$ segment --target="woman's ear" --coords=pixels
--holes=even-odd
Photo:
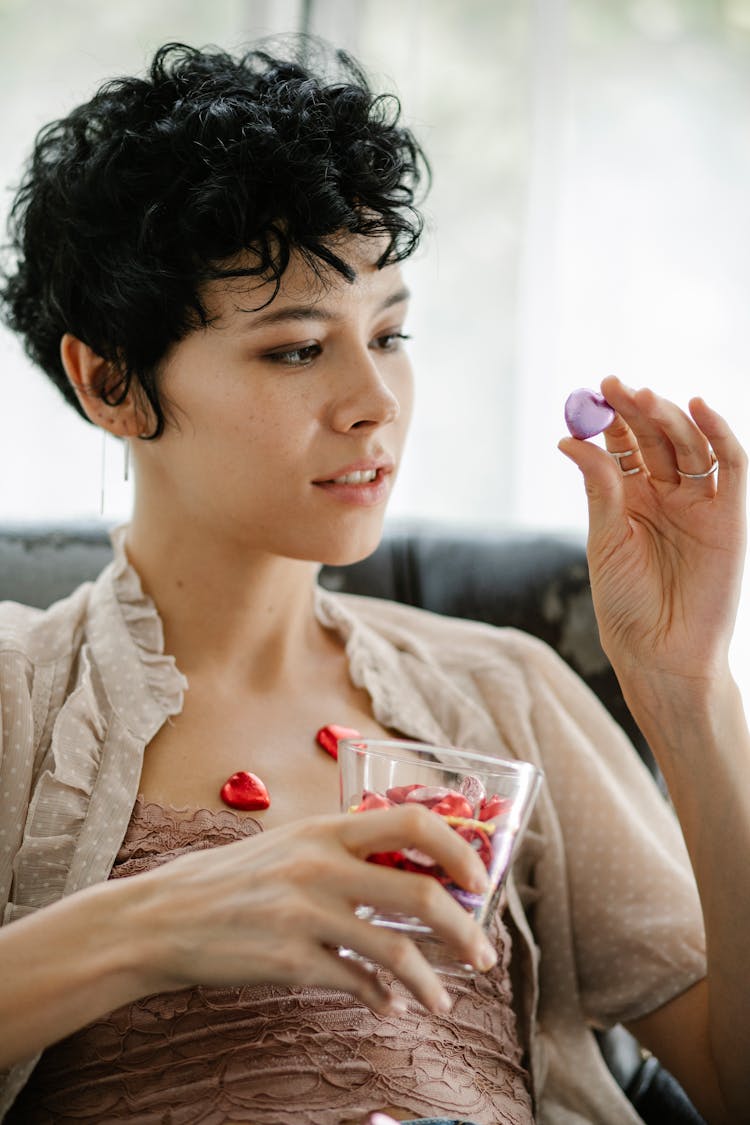
[[[137,408],[134,393],[130,392],[120,405],[109,405],[101,396],[117,377],[112,364],[101,357],[85,343],[70,333],[62,336],[60,347],[61,360],[69,381],[85,414],[92,423],[119,437],[134,437],[143,433],[148,423]]]

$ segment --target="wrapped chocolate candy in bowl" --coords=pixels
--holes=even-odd
[[[409,803],[419,803],[443,819],[476,850],[488,871],[488,890],[480,895],[457,886],[431,857],[412,847],[370,855],[370,862],[435,878],[485,929],[489,928],[511,863],[532,811],[543,775],[532,763],[494,758],[467,750],[408,741],[353,739],[338,743],[342,810],[356,815]],[[416,916],[378,913],[364,902],[356,912],[374,924],[408,931],[430,962],[441,971],[456,975],[472,974],[473,968],[456,962],[435,933]]]

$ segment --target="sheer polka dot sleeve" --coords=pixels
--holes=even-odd
[[[603,1026],[635,1019],[661,1006],[705,975],[705,945],[700,904],[688,856],[676,817],[627,739],[595,697],[557,657],[547,650],[537,655],[530,716],[536,741],[542,751],[548,792],[563,839],[564,875],[579,991],[585,1016],[594,1024]],[[556,959],[554,939],[547,960]]]
[[[29,665],[26,660],[15,652],[0,651],[0,884],[3,906],[8,901],[13,875],[13,861],[20,845],[32,781],[34,754],[34,727]]]

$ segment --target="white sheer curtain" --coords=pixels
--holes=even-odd
[[[209,4],[179,0],[128,0],[128,4],[102,4],[94,0],[67,0],[63,8],[54,0],[25,0],[0,4],[0,88],[3,110],[0,120],[0,227],[4,228],[12,191],[37,129],[91,95],[106,77],[142,71],[156,46],[173,39],[197,45],[212,43],[231,49],[261,35],[299,27],[302,0],[214,0]],[[0,519],[98,517],[101,491],[102,438],[64,403],[58,392],[27,361],[17,340],[0,325]],[[131,493],[122,478],[122,452],[115,441],[107,440],[105,517],[109,522],[127,515]]]
[[[750,444],[750,384],[746,372],[750,325],[745,309],[750,277],[750,0],[622,0],[506,0],[213,0],[213,4],[141,0],[113,6],[82,0],[66,2],[64,20],[54,0],[0,5],[0,188],[14,183],[35,129],[89,94],[103,77],[141,69],[155,46],[169,39],[237,47],[262,34],[306,26],[357,53],[379,85],[396,90],[432,161],[436,180],[428,203],[431,234],[406,274],[415,294],[412,326],[419,409],[392,512],[460,521],[584,528],[586,508],[577,473],[556,450],[567,391],[613,371],[635,386],[647,383],[681,402],[701,392],[728,415],[746,444]],[[16,341],[0,329],[0,519],[96,515],[99,502],[100,440],[26,362]],[[127,512],[128,491],[120,479],[120,455],[114,446],[108,454],[107,519]],[[750,690],[750,609],[744,609],[735,655],[738,674]]]
[[[594,386],[603,375],[614,372],[633,386],[649,385],[683,405],[699,393],[726,415],[746,447],[750,447],[750,322],[746,309],[750,285],[750,193],[750,5],[744,0],[721,4],[656,0],[604,6],[572,0],[537,0],[534,10],[534,107],[527,215],[521,267],[515,463],[512,520],[534,524],[582,524],[586,515],[583,495],[553,447],[560,432],[560,405],[572,386]],[[750,701],[750,591],[747,580],[733,650],[733,666]]]
[[[585,528],[585,500],[577,472],[557,451],[564,399],[575,386],[594,386],[609,372],[636,386],[647,384],[684,405],[697,392],[726,414],[746,446],[750,447],[750,318],[746,313],[750,279],[750,1],[640,0],[605,5],[596,0],[534,0],[516,4],[394,2],[357,5],[361,16],[353,46],[396,78],[407,108],[434,158],[436,239],[416,266],[415,348],[421,404],[396,508],[404,512],[542,527]],[[750,699],[750,589],[746,589],[733,654],[734,669]],[[344,0],[314,0],[322,32],[331,33]]]

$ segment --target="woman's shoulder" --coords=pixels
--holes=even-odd
[[[71,659],[78,646],[77,640],[84,626],[89,603],[91,584],[86,582],[67,597],[45,609],[8,601],[0,602],[0,653],[7,659],[14,655],[32,664],[45,664],[63,659]]]
[[[564,695],[567,678],[574,675],[559,655],[542,640],[511,627],[502,627],[478,621],[450,617],[419,608],[361,595],[336,594],[332,596],[344,626],[341,631],[349,634],[348,648],[351,660],[377,663],[383,675],[389,672],[393,689],[416,682],[433,695],[437,692],[484,705],[489,700],[515,712],[526,712],[541,683],[550,683],[557,695]]]
[[[611,738],[615,726],[602,703],[555,649],[543,640],[518,629],[451,617],[381,599],[337,593],[334,597],[342,619],[356,623],[349,628],[349,652],[354,658],[364,652],[390,673],[392,688],[416,682],[434,697],[436,693],[464,704],[472,701],[507,726],[511,716],[525,724],[532,712],[544,713],[552,728],[566,722],[566,716],[575,715],[577,722],[596,726],[597,737]]]
[[[480,621],[448,616],[428,610],[383,599],[351,594],[331,595],[359,621],[399,648],[409,651],[418,650],[443,665],[454,663],[465,667],[482,666],[495,661],[517,663],[557,662],[559,658],[544,641],[513,627],[501,627]]]

